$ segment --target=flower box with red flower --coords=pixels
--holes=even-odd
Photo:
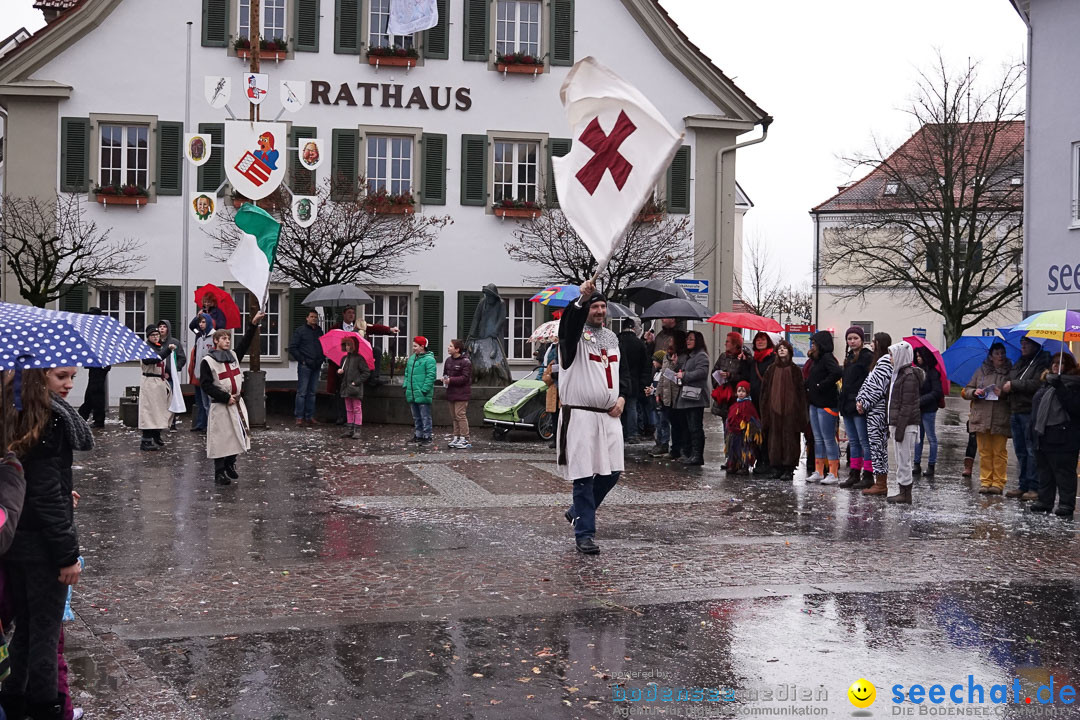
[[[525,53],[519,52],[507,55],[499,54],[496,60],[496,70],[501,73],[524,74],[534,75],[542,73],[544,69],[544,59]]]
[[[117,185],[99,186],[94,189],[95,198],[98,203],[106,206],[111,205],[128,205],[141,206],[148,203],[148,191],[143,187],[131,184],[124,185]]]
[[[396,48],[383,46],[370,48],[367,55],[369,65],[377,67],[383,66],[412,68],[417,65],[419,55],[415,48]]]
[[[658,202],[651,197],[640,210],[636,218],[636,222],[646,224],[654,224],[662,221],[666,213],[666,208],[663,203]]]
[[[368,195],[364,200],[365,208],[373,214],[386,215],[402,215],[415,213],[415,200],[410,192],[402,193],[398,195],[391,195],[384,190]]]
[[[279,60],[286,59],[288,51],[287,41],[284,39],[264,39],[260,41],[260,59],[269,60]],[[250,40],[246,38],[238,38],[234,43],[234,49],[238,58],[245,59],[250,58],[251,52],[251,47]]]
[[[538,204],[533,201],[511,200],[507,199],[501,201],[494,206],[493,210],[496,217],[523,219],[534,219],[539,218],[542,212]]]

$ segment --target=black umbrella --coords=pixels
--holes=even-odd
[[[342,307],[346,306],[372,303],[375,301],[364,291],[352,284],[336,284],[319,288],[311,292],[303,301],[303,305],[313,307]]]
[[[691,299],[684,289],[675,283],[658,279],[650,279],[629,285],[622,293],[628,301],[647,307],[658,301],[675,298],[687,300]]]
[[[650,305],[641,316],[642,320],[668,318],[700,320],[711,316],[712,312],[707,308],[689,299],[674,298],[658,301]]]
[[[628,318],[636,320],[638,319],[638,315],[636,314],[626,306],[616,302],[608,301],[607,304],[607,315],[609,319],[623,319]]]

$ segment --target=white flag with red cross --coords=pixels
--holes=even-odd
[[[552,160],[560,209],[599,263],[598,273],[603,272],[644,204],[653,195],[658,179],[666,170],[681,144],[683,135],[675,131],[651,102],[638,90],[592,57],[585,57],[572,68],[561,88],[561,96],[572,130],[572,148],[566,156]]]

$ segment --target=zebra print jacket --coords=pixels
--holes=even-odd
[[[856,401],[861,403],[866,410],[866,416],[885,414],[889,389],[892,382],[892,366],[891,357],[887,354],[879,358],[864,382],[857,396]]]

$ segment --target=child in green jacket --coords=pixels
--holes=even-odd
[[[404,377],[405,397],[410,406],[414,420],[414,437],[412,441],[422,445],[432,443],[432,422],[431,411],[436,373],[436,362],[433,354],[427,350],[428,340],[422,336],[415,336],[412,346],[413,353],[407,360]]]

